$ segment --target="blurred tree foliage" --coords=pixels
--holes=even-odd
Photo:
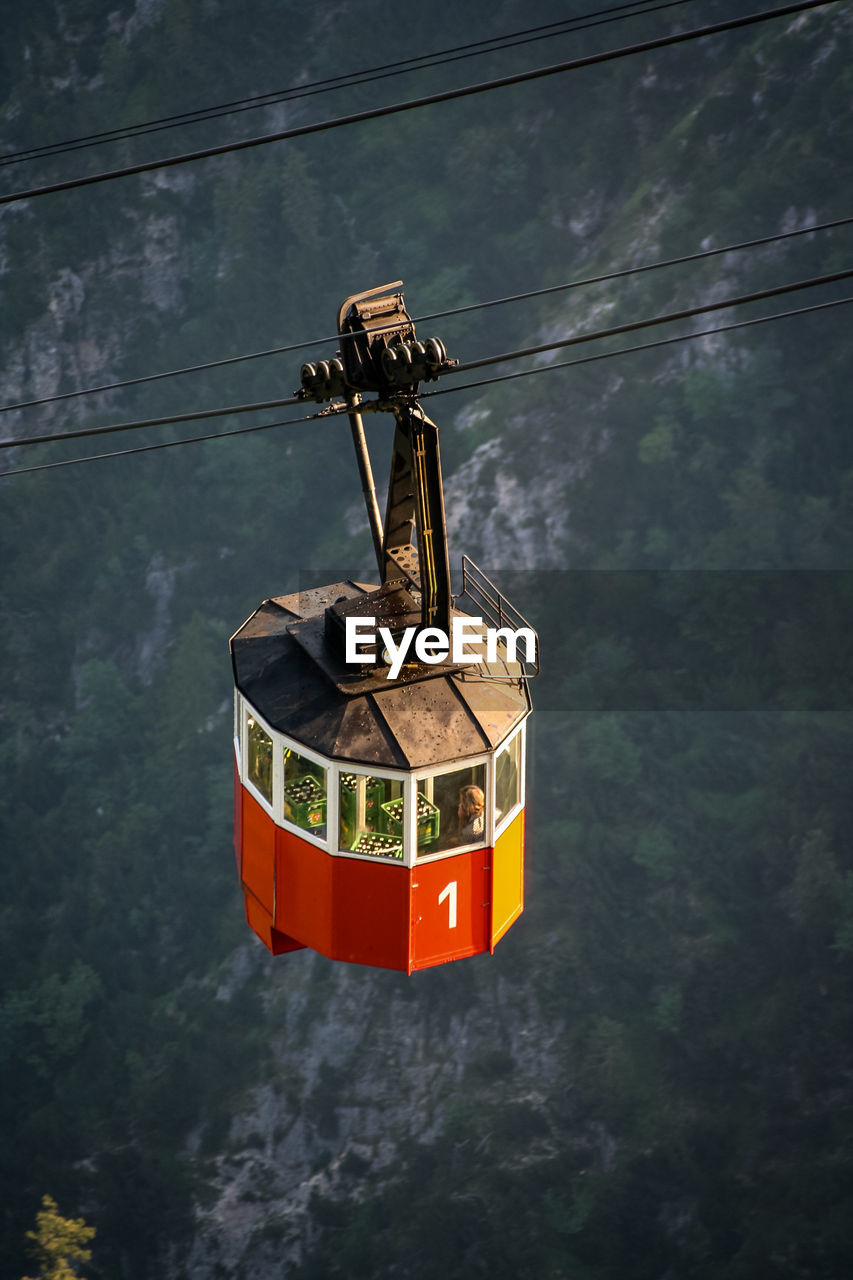
[[[86,1225],[83,1219],[66,1219],[59,1214],[57,1204],[48,1194],[42,1198],[42,1207],[36,1215],[37,1225],[35,1230],[26,1232],[31,1244],[31,1250],[39,1266],[39,1280],[73,1280],[79,1275],[75,1263],[90,1261],[92,1252],[87,1243],[96,1235],[95,1229]]]

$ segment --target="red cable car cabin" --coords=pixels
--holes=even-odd
[[[415,334],[399,294],[370,302],[382,289],[348,299],[339,313],[344,359],[336,362],[341,373],[382,579],[378,588],[347,581],[265,601],[230,640],[235,682],[235,847],[248,924],[274,954],[307,947],[339,960],[410,972],[493,949],[523,910],[525,722],[531,708],[526,671],[506,638],[482,660],[407,660],[392,679],[383,642],[360,646],[355,662],[345,640],[348,622],[386,626],[394,642],[474,616],[454,606],[450,591],[437,430],[419,408],[410,379],[401,389],[384,374],[410,358],[412,348],[399,342]],[[380,528],[359,411],[365,408],[355,390],[378,389],[397,421],[385,524]],[[484,618],[496,628],[524,621],[471,562],[463,559],[463,589],[456,603],[474,604],[481,615],[468,631],[484,637]],[[342,393],[328,365],[303,368],[304,398]],[[434,368],[450,366],[437,339],[426,348]]]
[[[408,972],[492,949],[523,909],[525,719],[531,709],[525,684],[516,678],[488,679],[475,667],[425,678],[416,668],[388,681],[386,671],[346,684],[345,672],[334,682],[330,654],[321,666],[311,654],[311,642],[322,630],[324,610],[333,600],[363,596],[367,589],[346,581],[318,591],[268,600],[233,637],[232,649],[237,689],[235,704],[235,845],[248,922],[274,954],[307,946],[329,957]],[[469,818],[459,794],[476,799],[475,787],[485,798],[484,811]]]

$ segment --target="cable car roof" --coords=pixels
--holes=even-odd
[[[514,664],[425,666],[419,663],[403,667],[397,680],[389,680],[384,666],[354,673],[338,660],[323,639],[325,611],[330,604],[366,596],[379,589],[347,580],[321,588],[267,599],[232,637],[231,648],[236,687],[270,726],[328,758],[371,766],[408,770],[425,768],[493,750],[531,710],[527,685],[520,668]]]

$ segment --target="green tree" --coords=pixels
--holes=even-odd
[[[82,1218],[70,1219],[60,1216],[56,1202],[46,1193],[42,1200],[42,1207],[36,1215],[36,1230],[27,1232],[31,1251],[39,1266],[38,1280],[80,1280],[73,1264],[77,1262],[88,1262],[91,1258],[91,1250],[85,1246],[95,1235],[95,1228],[88,1226]],[[26,1276],[22,1280],[32,1280]]]

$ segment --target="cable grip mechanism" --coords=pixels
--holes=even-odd
[[[339,310],[340,349],[333,359],[303,364],[301,371],[301,386],[294,394],[300,399],[321,402],[353,393],[376,392],[381,398],[417,394],[419,381],[432,381],[458,366],[458,360],[448,358],[443,341],[434,337],[422,342],[417,339],[414,323],[408,313],[399,281],[347,298]]]

